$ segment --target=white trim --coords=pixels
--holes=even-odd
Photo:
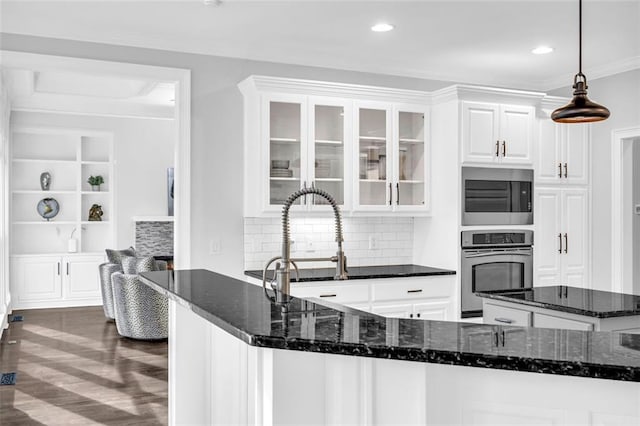
[[[621,73],[637,69],[640,69],[640,56],[634,56],[636,57],[625,58],[621,60],[585,70],[585,74],[592,80],[612,76]],[[572,85],[572,75],[562,75],[541,82],[539,86],[545,90],[552,90],[563,87]],[[571,94],[569,89],[567,95]]]
[[[611,247],[612,287],[612,292],[619,292],[631,294],[633,289],[623,282],[623,269],[624,265],[623,246],[623,210],[622,206],[623,202],[623,195],[622,193],[624,180],[623,177],[623,142],[628,139],[640,137],[640,127],[612,130],[612,152],[611,156],[612,160],[611,164],[612,176],[611,199]]]
[[[131,218],[132,222],[174,222],[174,216],[135,216]]]

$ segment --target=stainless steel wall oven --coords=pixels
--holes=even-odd
[[[469,167],[462,167],[462,225],[522,225],[533,224],[533,171],[529,169],[516,169]]]
[[[482,230],[478,231],[462,231],[461,236],[462,255],[461,262],[461,318],[477,317],[482,316],[482,300],[473,293],[477,292],[497,290],[514,290],[532,287],[533,263],[532,247],[533,243],[533,230]]]

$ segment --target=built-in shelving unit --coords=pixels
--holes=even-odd
[[[67,306],[101,303],[97,267],[104,259],[104,249],[113,245],[115,210],[114,197],[113,138],[110,133],[72,129],[31,127],[13,129],[11,134],[10,193],[10,235],[12,287],[16,295],[14,308],[29,308]],[[48,220],[41,217],[37,210],[38,203],[45,198],[56,199],[60,212]],[[93,191],[87,180],[92,175],[102,175],[104,180],[99,191]],[[94,204],[100,205],[103,213],[100,221],[89,221],[89,211]],[[47,171],[51,176],[48,190],[41,187],[41,175]]]

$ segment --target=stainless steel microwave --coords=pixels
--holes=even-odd
[[[528,225],[533,224],[533,170],[527,169],[487,168],[481,167],[462,167],[462,225]]]

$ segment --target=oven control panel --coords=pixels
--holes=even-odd
[[[502,247],[525,246],[529,246],[533,245],[533,231],[529,230],[508,230],[503,231],[463,231],[461,235],[461,245],[463,248],[486,247]]]

